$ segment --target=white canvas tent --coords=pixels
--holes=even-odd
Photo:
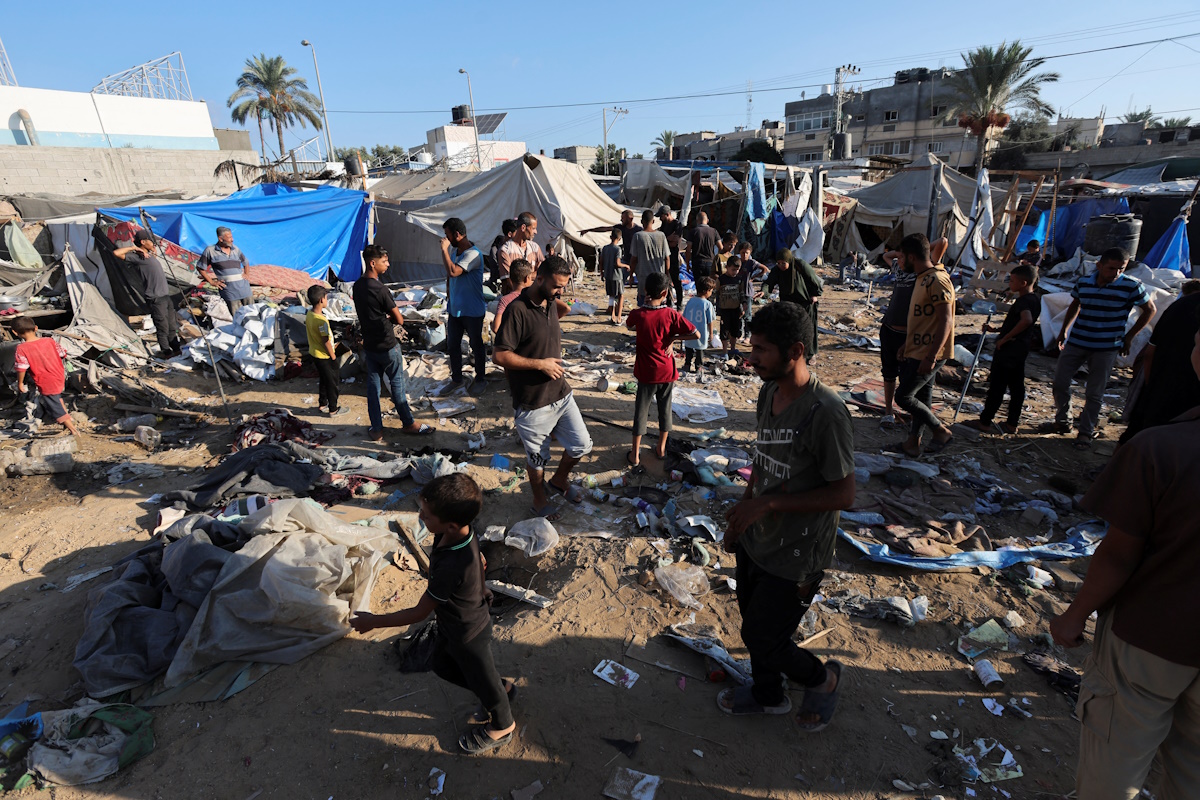
[[[438,197],[479,174],[474,171],[446,171],[432,168],[423,170],[393,174],[382,177],[370,185],[370,191],[377,200],[394,204],[405,210],[413,210],[427,207]]]
[[[580,234],[582,230],[616,225],[624,208],[607,196],[580,165],[530,154],[524,158],[476,175],[434,198],[426,208],[409,211],[383,200],[377,204],[378,217],[375,243],[387,248],[391,257],[390,280],[414,282],[443,279],[439,241],[443,235],[442,224],[447,218],[458,217],[465,222],[470,240],[485,250],[501,229],[502,221],[528,210],[539,219],[537,242],[545,249],[551,242],[571,243],[598,248],[609,242],[607,233]]]
[[[924,154],[886,180],[848,194],[858,202],[850,214],[848,234],[843,245],[843,252],[836,254],[840,258],[853,251],[862,252],[872,259],[882,253],[888,240],[914,233],[928,233],[929,213],[939,162],[932,154]],[[935,205],[939,231],[949,239],[947,259],[957,258],[966,236],[977,187],[975,181],[945,165],[940,165],[941,179]],[[994,202],[1003,202],[1004,192],[993,188],[989,190]]]

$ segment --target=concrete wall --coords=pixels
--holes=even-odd
[[[246,151],[254,149],[251,140],[249,131],[240,129],[228,129],[214,128],[213,131],[220,150],[235,150]]]
[[[1088,166],[1087,177],[1098,177],[1135,164],[1171,157],[1200,157],[1200,139],[1188,142],[1173,142],[1164,144],[1138,145],[1119,147],[1103,147],[1080,150],[1026,154],[1024,168],[1032,170],[1051,170],[1061,163],[1063,171],[1073,171],[1077,167]]]
[[[206,104],[202,102],[180,101],[5,86],[0,86],[0,145],[30,145],[29,140],[18,113],[22,109],[30,115],[41,147],[91,147],[176,149],[181,150],[218,150],[218,143],[214,135]]]
[[[554,153],[554,158],[569,161],[589,169],[596,162],[599,148],[592,146],[583,146],[578,145],[574,146],[555,148]]]
[[[0,146],[0,189],[5,193],[47,192],[74,196],[87,192],[122,194],[148,190],[176,190],[194,194],[228,193],[237,189],[233,179],[215,179],[212,174],[219,163],[229,159],[255,164],[260,163],[256,151],[204,150],[155,150],[136,148],[84,148],[15,146]]]

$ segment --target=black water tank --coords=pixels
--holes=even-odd
[[[1111,248],[1119,248],[1132,258],[1137,251],[1143,223],[1141,218],[1132,214],[1112,214],[1095,217],[1087,223],[1085,231],[1084,248],[1085,252],[1096,257]]]
[[[352,177],[357,177],[361,176],[360,163],[357,154],[343,159],[343,164],[346,174]]]
[[[458,123],[466,119],[470,119],[470,109],[469,105],[459,105],[452,108],[452,120],[454,123]]]
[[[852,158],[852,135],[850,132],[834,133],[833,139],[832,156],[833,160],[844,160]]]

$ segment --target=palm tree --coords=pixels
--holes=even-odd
[[[1188,127],[1191,125],[1191,116],[1183,117],[1171,117],[1165,118],[1155,124],[1153,127],[1168,129]]]
[[[317,131],[322,127],[318,98],[308,91],[306,79],[294,77],[298,71],[287,65],[282,56],[269,57],[261,54],[245,61],[245,70],[237,79],[237,90],[228,98],[227,107],[232,108],[231,116],[234,123],[243,124],[252,116],[257,119],[260,130],[260,144],[262,144],[262,120],[267,118],[278,137],[280,159],[284,153],[283,129],[298,123],[303,128],[308,121]]]
[[[661,148],[666,154],[667,159],[673,158],[673,144],[678,132],[671,130],[664,130],[659,135],[651,144]]]
[[[984,164],[985,147],[990,131],[1003,129],[1011,121],[1006,109],[1021,108],[1038,115],[1051,116],[1054,109],[1040,97],[1042,86],[1059,80],[1060,74],[1053,72],[1036,72],[1046,61],[1041,58],[1030,58],[1032,48],[1023,46],[1017,39],[1011,43],[1003,42],[997,47],[983,46],[963,55],[965,66],[946,80],[956,95],[949,112],[958,117],[958,125],[976,134],[977,148],[975,166],[977,174]]]
[[[1142,111],[1134,111],[1125,114],[1118,118],[1124,123],[1135,123],[1140,122],[1145,123],[1145,128],[1151,128],[1158,127],[1160,120],[1159,116],[1154,115],[1150,106],[1148,106]]]

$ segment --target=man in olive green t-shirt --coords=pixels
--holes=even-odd
[[[835,708],[842,665],[834,660],[825,665],[814,654],[797,646],[792,639],[833,557],[840,508],[850,508],[854,499],[854,445],[850,414],[838,394],[820,382],[807,368],[813,330],[807,311],[796,303],[783,302],[766,305],[751,320],[751,365],[764,382],[758,401],[757,439],[752,475],[744,498],[727,513],[726,550],[737,554],[737,597],[742,619],[741,636],[750,654],[754,686],[726,689],[717,696],[720,709],[728,714],[787,714],[792,706],[784,688],[784,676],[807,689],[797,720],[802,731],[817,732],[829,724]]]

